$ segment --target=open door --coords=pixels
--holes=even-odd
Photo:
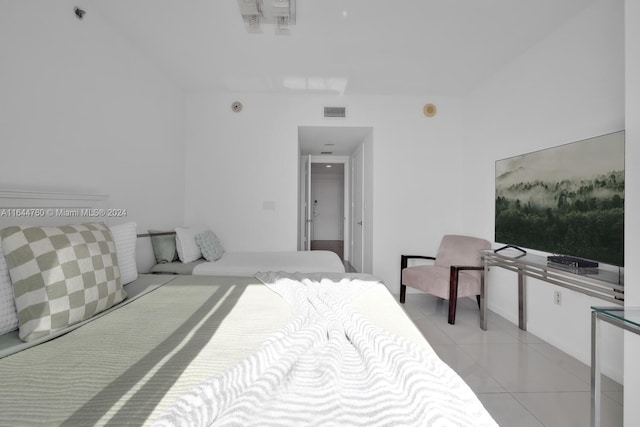
[[[312,182],[311,173],[311,155],[307,155],[305,162],[305,215],[304,222],[305,220],[304,243],[304,250],[309,251],[311,250],[311,243],[312,237],[311,233],[312,229],[313,213],[311,199],[311,186]]]
[[[361,146],[354,154],[352,158],[352,172],[353,170],[352,181],[353,185],[352,190],[352,208],[351,223],[352,239],[351,264],[357,272],[363,272],[364,256],[364,185],[364,146]]]

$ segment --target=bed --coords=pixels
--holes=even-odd
[[[322,272],[345,273],[343,261],[332,251],[261,251],[227,252],[214,232],[202,226],[198,227],[179,227],[172,231],[151,231],[147,234],[138,235],[142,241],[150,240],[153,257],[156,263],[150,270],[154,273],[202,275],[235,276],[252,276],[261,271],[276,271],[310,273]],[[140,250],[146,246],[141,243]]]
[[[131,291],[130,302],[64,335],[0,359],[0,376],[3,380],[0,390],[0,424],[9,426],[42,424],[51,425],[152,425],[181,425],[167,414],[180,402],[201,399],[199,387],[222,373],[229,372],[287,330],[296,319],[291,305],[281,296],[256,278],[234,277],[143,275],[124,289],[141,288],[142,296]],[[416,413],[428,413],[435,425],[493,425],[490,417],[464,382],[440,360],[380,282],[368,282],[369,289],[354,299],[354,308],[366,319],[405,340],[398,347],[389,346],[391,354],[415,347],[425,354],[430,379],[426,393],[432,395],[431,408],[421,400],[410,402],[416,387],[407,377],[408,389],[378,390],[380,397],[391,403],[386,412],[368,406],[330,380],[326,384],[327,401],[340,395],[340,401],[355,402],[345,415],[339,409],[335,419],[323,419],[323,413],[333,413],[325,407],[320,412],[299,402],[306,409],[297,425],[335,425],[341,419],[351,420],[346,425],[395,425],[396,416],[410,425],[430,425]],[[269,407],[269,398],[265,398],[263,415],[279,411]],[[267,368],[256,381],[268,381],[271,374]],[[329,353],[317,358],[316,362],[335,353],[331,347],[321,350]],[[273,425],[293,425],[280,417]],[[287,374],[292,375],[300,368],[293,364]],[[253,421],[260,420],[260,414],[252,413]],[[410,373],[419,379],[424,377],[416,371]],[[234,406],[231,398],[224,408]],[[279,384],[286,392],[287,383]],[[249,396],[254,391],[247,385]],[[228,418],[229,412],[220,411]]]
[[[135,230],[93,223],[58,227],[10,227],[0,230],[0,235],[14,287],[16,309],[20,319],[19,329],[0,335],[0,426],[36,425],[140,425],[163,426],[186,425],[338,425],[493,426],[497,425],[464,381],[438,357],[383,284],[373,276],[341,273],[292,273],[267,271],[251,276],[234,276],[139,274],[131,270],[130,242],[135,239]],[[34,268],[30,260],[21,265],[15,251],[25,251],[15,238],[34,234],[34,229],[55,240],[52,230],[92,242],[100,235],[109,244],[95,243],[103,253],[95,272],[120,266],[117,277],[104,279],[126,284],[108,292],[124,296],[96,314],[62,327],[52,327],[44,335],[39,328],[28,328],[20,305],[24,277],[19,272]],[[83,282],[87,294],[92,279]],[[52,250],[61,258],[59,244]]]
[[[326,251],[285,251],[281,252],[230,252],[223,254],[221,258],[212,262],[201,259],[187,263],[177,262],[160,263],[153,266],[152,273],[176,274],[208,275],[221,276],[252,276],[259,272],[266,271],[278,271],[307,273],[322,272],[345,273],[344,264],[334,252]]]

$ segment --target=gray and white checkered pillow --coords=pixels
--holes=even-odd
[[[57,227],[16,226],[3,229],[0,234],[10,275],[13,283],[15,300],[19,322],[19,335],[22,340],[29,341],[45,336],[88,318],[122,301],[127,296],[121,285],[115,244],[108,228],[104,224],[90,223]]]

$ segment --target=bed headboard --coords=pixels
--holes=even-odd
[[[13,225],[41,225],[50,226],[67,224],[72,222],[105,221],[104,211],[107,207],[108,196],[103,195],[24,191],[0,190],[0,228]]]
[[[103,222],[109,225],[118,224],[136,220],[132,218],[116,217],[109,215],[108,195],[70,193],[4,190],[0,190],[0,229],[11,225],[32,225],[55,226],[83,222]],[[136,246],[136,258],[138,271],[142,273],[149,272],[155,263],[151,242],[148,234],[141,234],[139,230],[138,238]]]

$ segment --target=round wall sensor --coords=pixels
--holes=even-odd
[[[423,110],[424,115],[428,117],[432,117],[436,115],[437,109],[435,105],[430,103],[424,105]]]
[[[232,111],[236,112],[240,112],[241,111],[243,107],[241,103],[237,101],[235,102],[233,102],[231,106]]]

